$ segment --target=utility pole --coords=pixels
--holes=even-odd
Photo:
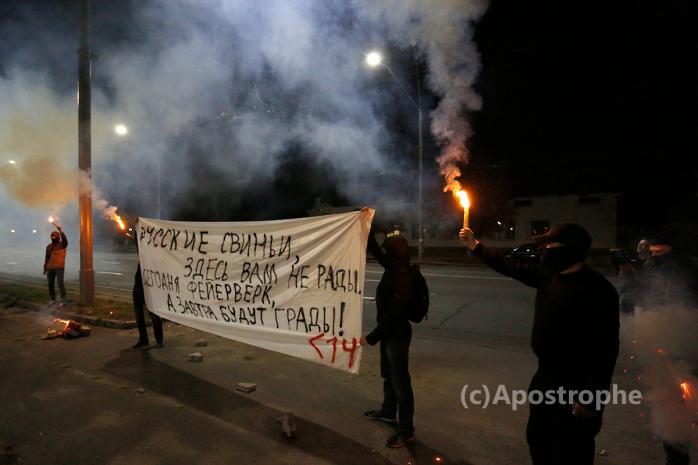
[[[91,146],[91,84],[90,43],[90,0],[80,0],[80,38],[78,79],[78,125],[79,205],[80,227],[80,301],[82,305],[90,305],[94,302],[95,288],[93,261],[92,207]]]
[[[423,207],[423,115],[420,73],[418,55],[415,54],[415,65],[417,81],[417,85],[418,99],[417,103],[418,111],[419,138],[418,147],[418,262],[420,265],[423,261],[424,242]]]

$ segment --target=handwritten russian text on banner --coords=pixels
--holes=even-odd
[[[139,252],[146,303],[149,310],[169,320],[227,338],[355,373],[359,371],[361,350],[358,343],[361,335],[366,242],[374,210],[290,220],[218,223],[164,221],[141,218],[138,227]]]

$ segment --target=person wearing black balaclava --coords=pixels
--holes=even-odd
[[[478,242],[469,228],[460,231],[461,242],[476,256],[496,271],[537,289],[531,344],[538,360],[538,368],[530,384],[529,391],[549,392],[558,390],[596,393],[609,389],[619,349],[619,315],[618,294],[611,283],[584,263],[591,245],[591,238],[585,229],[575,224],[559,224],[545,234],[533,237],[544,248],[540,263],[522,263],[507,259],[503,254]],[[603,409],[596,409],[596,402],[584,405],[579,401],[559,403],[545,402],[530,406],[527,430],[527,440],[534,465],[592,465],[595,457],[595,437],[601,429]]]
[[[361,345],[374,345],[380,342],[380,361],[381,375],[384,380],[384,400],[380,409],[367,411],[363,414],[367,419],[381,421],[397,426],[397,432],[387,440],[386,446],[392,448],[402,447],[415,439],[413,426],[414,398],[408,366],[410,344],[412,331],[408,316],[408,308],[413,287],[410,269],[409,247],[405,238],[400,235],[398,231],[387,233],[382,248],[378,245],[373,229],[369,234],[367,248],[385,270],[376,290],[377,324],[374,330],[360,339]]]

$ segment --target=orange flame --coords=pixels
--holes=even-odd
[[[463,189],[461,183],[455,180],[451,180],[444,188],[444,191],[451,191],[455,199],[457,199],[464,211],[463,222],[463,228],[469,228],[469,211],[471,204],[468,195],[467,191]]]
[[[470,207],[470,201],[466,190],[461,190],[455,193],[455,194],[457,198],[458,198],[461,205],[464,209],[469,209]]]
[[[64,326],[63,331],[67,328],[70,322],[70,320],[65,320],[57,318],[54,317],[53,320],[54,322],[63,323]]]
[[[471,205],[468,195],[467,191],[463,187],[459,181],[453,180],[445,186],[443,190],[446,192],[450,191],[464,209],[469,209]]]
[[[118,214],[114,214],[114,217],[112,218],[118,225],[121,230],[125,230],[126,228],[125,222],[123,220]]]
[[[680,385],[681,391],[682,389],[682,394],[683,400],[686,400],[692,397],[692,395],[689,383],[684,381]]]

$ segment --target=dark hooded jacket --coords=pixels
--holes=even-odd
[[[531,389],[554,390],[561,386],[569,390],[583,390],[596,391],[609,389],[619,349],[619,316],[618,295],[612,284],[598,273],[585,266],[579,271],[568,274],[558,274],[541,264],[520,263],[506,258],[503,254],[480,243],[473,253],[496,271],[537,289],[531,345],[538,359],[538,370],[531,383]]]
[[[380,341],[387,339],[403,339],[411,336],[411,326],[408,319],[408,307],[412,290],[409,254],[409,248],[406,240],[400,236],[389,238],[384,242],[384,251],[379,245],[372,230],[368,239],[368,250],[385,270],[376,289],[377,327],[366,336],[368,344],[373,345]]]

